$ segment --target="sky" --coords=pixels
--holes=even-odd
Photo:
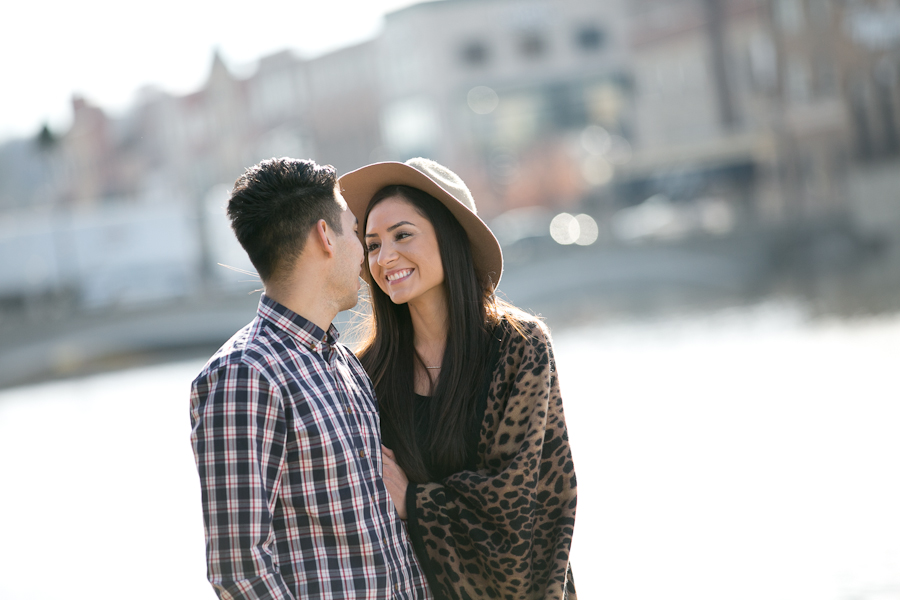
[[[55,131],[64,131],[71,122],[71,95],[77,94],[114,114],[128,108],[140,88],[150,85],[178,95],[196,90],[205,81],[216,47],[229,67],[247,70],[258,58],[290,47],[300,56],[311,57],[372,37],[380,30],[384,14],[416,3],[420,0],[262,0],[238,2],[231,0],[156,0],[150,4],[115,2],[104,0],[52,0],[45,2],[11,2],[4,6],[4,32],[0,39],[0,141],[36,134],[45,121]]]

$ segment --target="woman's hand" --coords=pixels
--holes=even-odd
[[[408,486],[408,479],[405,473],[396,461],[393,451],[382,445],[383,465],[383,479],[386,487],[396,508],[397,512],[401,519],[407,520],[406,499],[406,494]]]

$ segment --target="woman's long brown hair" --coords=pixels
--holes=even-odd
[[[444,285],[447,295],[449,328],[441,368],[432,392],[431,415],[432,430],[427,448],[419,448],[416,442],[414,375],[416,361],[425,367],[414,346],[414,332],[407,304],[395,304],[374,282],[369,285],[372,310],[368,330],[358,354],[373,383],[379,405],[383,435],[395,440],[394,454],[410,481],[421,483],[434,480],[435,474],[429,473],[423,460],[423,452],[427,452],[435,469],[444,472],[456,472],[463,469],[466,461],[466,431],[471,427],[478,394],[484,381],[482,375],[491,365],[484,364],[489,360],[490,332],[498,318],[496,301],[490,281],[480,282],[477,278],[466,232],[445,206],[427,193],[412,187],[393,185],[380,190],[371,200],[361,226],[365,228],[370,211],[382,200],[400,195],[434,226],[444,272]]]

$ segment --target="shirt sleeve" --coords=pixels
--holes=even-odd
[[[273,561],[274,547],[273,519],[285,457],[286,425],[283,402],[278,390],[254,367],[238,362],[206,371],[193,382],[191,398],[192,444],[200,480],[206,543],[208,578],[217,594],[223,600],[295,599]]]
[[[576,481],[552,350],[547,332],[536,322],[526,336],[511,335],[521,343],[506,346],[493,376],[478,452],[479,470],[459,472],[435,483],[409,485],[407,494],[408,524],[410,535],[436,598],[469,596],[500,598],[574,598],[574,588],[568,563],[576,506]]]

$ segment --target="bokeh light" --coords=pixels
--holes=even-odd
[[[469,90],[467,97],[468,104],[472,111],[478,114],[488,114],[494,111],[499,104],[499,96],[492,88],[485,86],[476,86]]]
[[[610,135],[607,130],[600,126],[592,125],[583,130],[580,137],[581,144],[584,150],[592,155],[603,155],[611,149],[612,140]]]
[[[599,227],[594,218],[586,214],[581,214],[574,216],[568,213],[560,213],[553,218],[550,224],[550,234],[553,240],[562,245],[569,245],[573,244],[587,246],[596,242],[599,236]]]
[[[568,213],[560,213],[553,218],[550,224],[550,234],[553,240],[562,245],[571,245],[578,239],[580,232],[580,227],[576,218],[572,215]]]
[[[611,181],[615,173],[615,169],[606,159],[601,156],[589,156],[583,160],[581,172],[584,178],[591,186],[603,186]]]
[[[574,243],[583,246],[587,246],[596,242],[599,235],[599,230],[597,222],[589,215],[585,214],[580,214],[574,217],[579,227],[579,234]]]

